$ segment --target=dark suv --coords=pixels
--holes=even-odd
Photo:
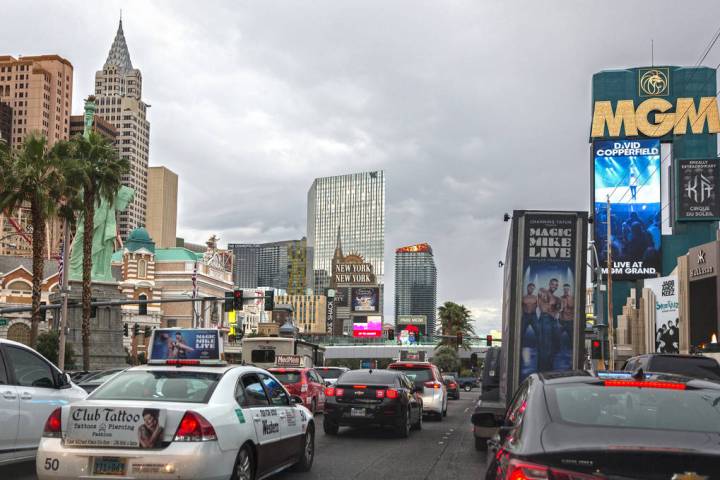
[[[687,377],[716,381],[720,381],[720,366],[714,358],[696,355],[664,354],[655,353],[636,356],[628,359],[623,368],[626,371],[636,371],[639,367],[645,372],[667,373],[681,375]]]

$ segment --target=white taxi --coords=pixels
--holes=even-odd
[[[265,370],[248,366],[205,366],[196,360],[167,360],[166,365],[151,365],[131,368],[111,379],[83,401],[56,409],[47,420],[36,460],[37,475],[41,480],[89,478],[166,479],[225,479],[250,480],[264,478],[288,467],[306,471],[311,468],[314,458],[315,422],[310,412],[286,391],[280,382]]]

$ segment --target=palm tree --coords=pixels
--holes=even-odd
[[[442,337],[437,346],[451,346],[468,350],[470,347],[470,336],[476,336],[470,315],[470,312],[465,306],[448,301],[438,308],[440,323]],[[461,333],[463,338],[461,345],[457,345],[457,333]]]
[[[31,132],[25,139],[20,149],[10,152],[5,145],[0,153],[0,168],[2,172],[0,183],[0,211],[10,212],[25,205],[30,206],[32,226],[32,255],[33,259],[32,272],[32,308],[30,345],[35,346],[40,318],[41,286],[43,277],[46,243],[46,222],[56,212],[65,184],[65,162],[69,151],[67,142],[56,142],[52,148],[48,148],[47,137]]]
[[[83,242],[82,307],[82,330],[83,370],[90,370],[90,337],[92,246],[95,209],[102,199],[112,202],[121,186],[122,175],[129,171],[129,162],[119,157],[115,148],[106,138],[96,132],[91,132],[87,137],[77,136],[70,139],[74,152],[74,167],[70,175],[70,181],[81,190],[80,196],[82,201],[82,213],[84,221]]]

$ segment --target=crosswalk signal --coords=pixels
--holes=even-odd
[[[233,306],[234,310],[242,310],[243,308],[243,291],[240,289],[236,289],[233,293],[233,302],[234,300]]]
[[[602,345],[600,340],[592,340],[591,343],[591,358],[594,359],[601,359],[602,357]]]
[[[264,310],[267,311],[273,311],[274,309],[274,290],[266,290],[264,294]]]
[[[127,323],[124,323],[123,328],[123,335],[126,337],[130,336],[129,335],[129,328]]]
[[[224,303],[224,309],[226,313],[229,312],[234,311],[234,292],[227,291],[225,292]]]
[[[486,345],[488,346],[492,346],[493,339],[492,335],[489,335],[489,333],[486,337]]]

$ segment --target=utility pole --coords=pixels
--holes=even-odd
[[[68,287],[69,273],[69,260],[70,242],[69,223],[66,217],[63,221],[63,253],[62,257],[63,267],[63,274],[61,284],[61,292],[62,306],[59,325],[58,367],[62,372],[64,370],[66,343],[66,332],[68,308],[68,299],[69,291]]]
[[[609,369],[614,371],[615,365],[614,336],[614,326],[612,280],[612,268],[613,264],[612,259],[612,247],[611,212],[610,196],[608,194],[607,199],[607,261],[608,275],[607,282],[608,300],[607,298],[608,306],[607,312],[608,314],[608,329],[609,351],[609,356],[610,360]]]

